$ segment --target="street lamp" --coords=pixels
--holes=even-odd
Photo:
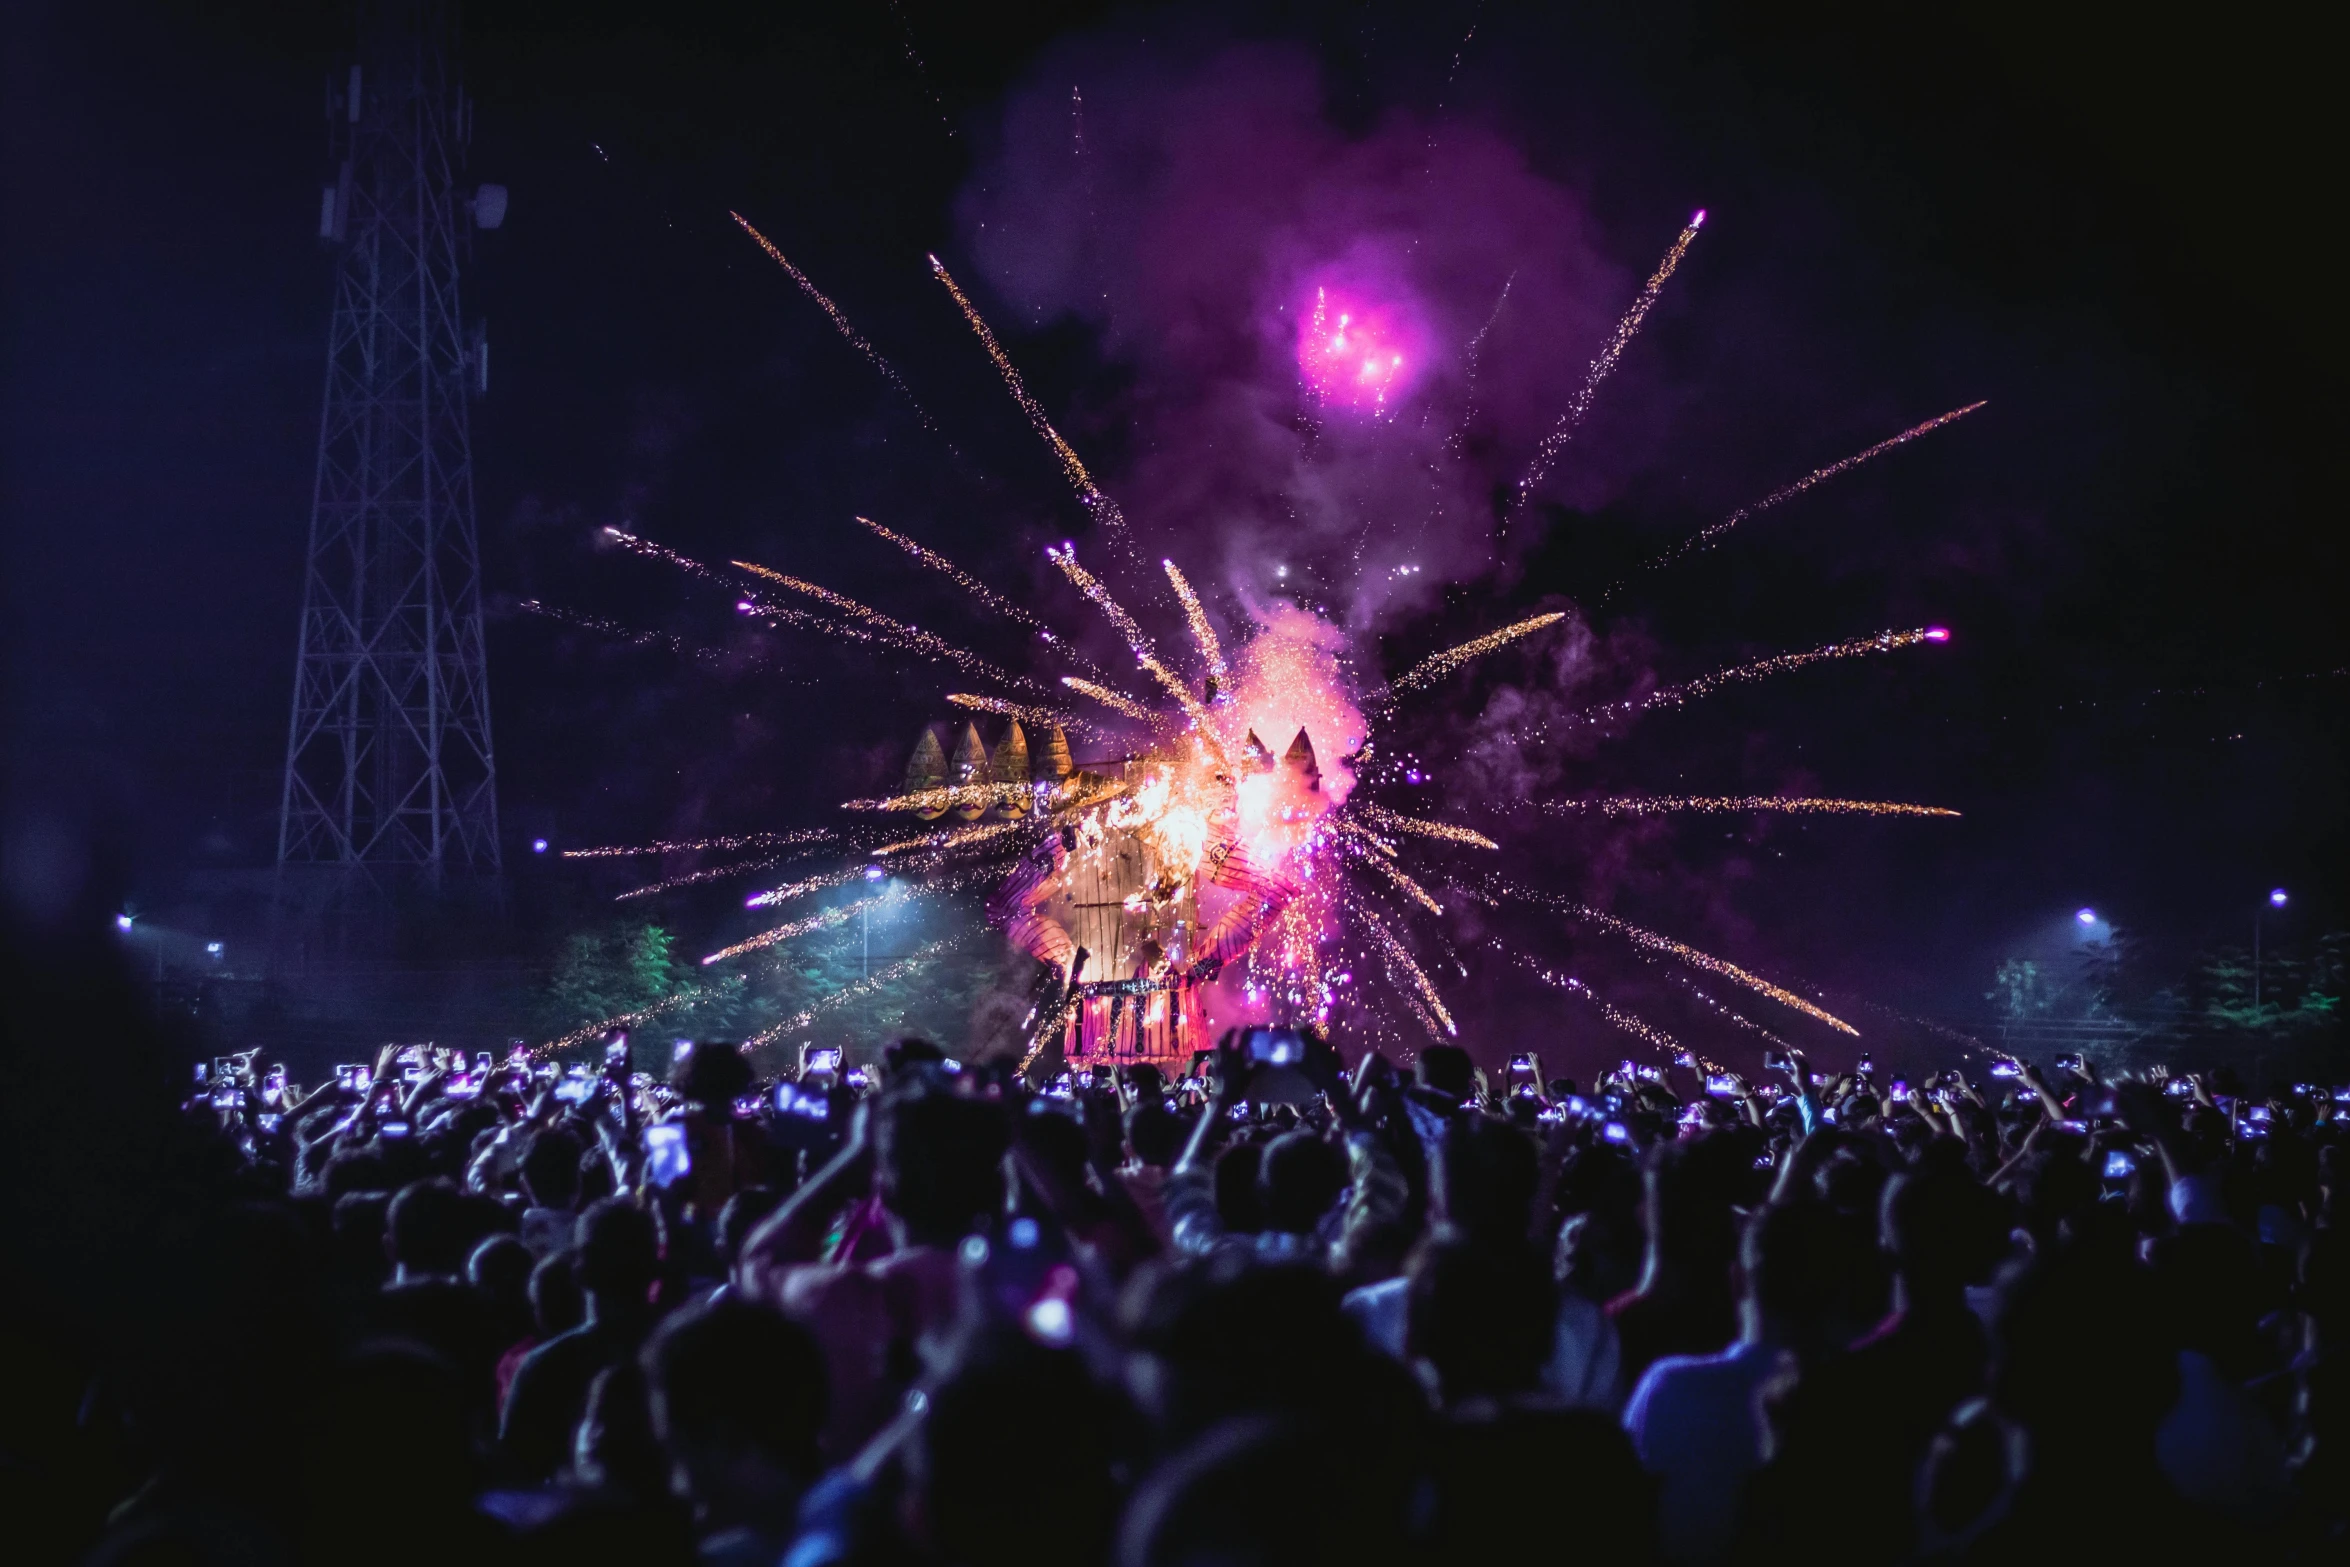
[[[2256,907],[2255,913],[2252,956],[2252,1002],[2254,1026],[2258,1027],[2261,1004],[2261,943],[2263,911]],[[2267,907],[2282,910],[2289,901],[2287,890],[2279,887],[2268,893]]]
[[[861,936],[862,940],[861,981],[870,977],[870,920],[872,899],[867,899],[861,912]],[[886,874],[883,867],[877,864],[870,864],[864,868],[863,876],[866,883],[880,882]]]

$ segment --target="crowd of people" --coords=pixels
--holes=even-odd
[[[2350,1284],[2337,1192],[2350,1146],[2350,1093],[2304,1084],[2255,1104],[2223,1077],[2100,1076],[2079,1059],[1906,1081],[1774,1053],[1764,1079],[1632,1062],[1581,1086],[1518,1054],[1488,1075],[1460,1048],[1428,1046],[1404,1063],[1286,1030],[1245,1029],[1174,1077],[1146,1063],[1031,1074],[901,1039],[854,1068],[827,1051],[766,1082],[730,1044],[609,1041],[575,1065],[389,1049],[307,1093],[247,1057],[204,1063],[168,1134],[175,1199],[123,1261],[147,1307],[68,1355],[23,1342],[0,1466],[17,1505],[70,1524],[55,1536],[97,1563],[477,1560],[786,1566],[1478,1562],[1525,1550],[1623,1562],[2133,1560],[2336,1560],[2350,1550],[2343,1381]]]

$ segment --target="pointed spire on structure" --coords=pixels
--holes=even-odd
[[[1067,778],[1074,769],[1073,759],[1064,729],[1056,723],[1048,736],[1031,755],[1031,778],[1038,782],[1058,783]]]
[[[949,767],[949,782],[956,787],[983,786],[993,782],[993,774],[987,751],[979,736],[975,723],[965,722]],[[969,801],[951,808],[958,819],[971,820],[979,816],[986,807],[978,801]]]
[[[909,760],[905,773],[904,792],[910,794],[941,788],[947,783],[947,761],[935,725],[925,725]],[[933,819],[944,813],[943,808],[919,813],[925,819]]]
[[[1266,772],[1273,768],[1275,760],[1273,754],[1252,728],[1247,733],[1242,746],[1248,772]]]
[[[1299,773],[1307,780],[1309,789],[1319,791],[1320,773],[1308,732],[1302,726],[1283,758],[1283,767]]]
[[[1030,772],[1029,750],[1024,730],[1015,718],[1009,724],[993,753],[991,765],[994,779],[1000,784],[1018,784],[1028,780]],[[994,814],[1006,820],[1024,814],[1021,806],[1008,797],[996,806]]]

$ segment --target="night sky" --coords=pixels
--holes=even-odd
[[[1385,670],[1535,608],[1581,606],[1577,636],[1498,656],[1444,687],[1411,731],[1423,756],[1453,759],[1428,806],[1508,835],[1514,867],[1773,974],[1941,1017],[1967,1016],[1998,959],[2083,904],[2182,948],[2238,928],[2275,884],[2312,928],[2338,922],[2344,881],[2343,304],[2319,193],[2338,186],[2319,52],[2258,6],[2162,33],[2148,11],[2066,19],[2041,7],[1348,5],[976,8],[907,1],[826,8],[483,3],[466,8],[466,78],[480,106],[470,174],[512,189],[505,228],[477,241],[467,310],[487,318],[494,380],[473,419],[506,850],[801,824],[894,778],[946,675],[739,627],[721,599],[607,548],[600,527],[798,570],[1010,660],[1022,649],[854,527],[854,512],[895,524],[1091,635],[1099,630],[1040,554],[1090,526],[923,262],[935,250],[973,290],[1046,406],[1148,535],[1226,598],[1292,556]],[[331,273],[315,233],[325,77],[348,57],[338,6],[96,3],[14,7],[6,53],[6,734],[14,820],[75,823],[147,907],[170,908],[196,873],[271,862]],[[1281,520],[1244,445],[1270,276],[1341,253],[1348,225],[1385,234],[1449,363],[1517,271],[1480,363],[1487,404],[1415,599],[1369,605],[1336,575],[1328,517]],[[1950,646],[1808,671],[1648,719],[1606,745],[1509,763],[1494,738],[1509,716],[1895,626],[1949,625]],[[1460,502],[1523,461],[1675,229],[1698,206],[1709,223],[1535,507],[1497,551]],[[1683,820],[1587,827],[1503,809],[1523,793],[1824,793],[1951,805],[1961,822]],[[1597,603],[1629,565],[1815,467],[1976,398],[1983,412],[1747,524],[1710,555]],[[1421,514],[1398,475],[1441,423],[1410,414],[1319,447],[1335,513]],[[758,222],[895,363],[942,429],[933,436],[728,219]],[[683,661],[521,613],[532,598],[713,648]],[[1499,1024],[1529,1005],[1479,959],[1466,1011]],[[1084,91],[1090,164],[1068,157],[1070,87]],[[728,930],[723,898],[669,915],[690,930]],[[1618,963],[1583,937],[1552,952]]]

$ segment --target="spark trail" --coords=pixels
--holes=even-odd
[[[681,841],[656,841],[643,845],[594,847],[561,851],[561,858],[586,859],[643,856],[714,850],[724,852],[760,851],[836,841],[838,834],[831,829],[814,828],[782,832],[767,832]]]
[[[1500,846],[1493,840],[1468,828],[1453,824],[1405,816],[1365,800],[1353,808],[1368,824],[1393,832],[1413,835],[1488,850],[1497,850]]]
[[[1642,326],[1645,319],[1702,226],[1706,215],[1702,208],[1694,213],[1616,326],[1557,425],[1541,442],[1525,475],[1520,479],[1511,508],[1513,514],[1523,510],[1535,489],[1561,455],[1592,406],[1600,388]]]
[[[1860,1031],[1801,996],[1730,963],[1662,935],[1559,896],[1495,882],[1517,900],[1556,910],[1598,925],[1631,941],[1635,946],[1670,955],[1687,964],[1714,973],[1824,1023],[1845,1034],[1858,1037]]]
[[[1046,621],[992,589],[947,558],[869,518],[858,516],[855,520],[886,541],[902,549],[920,563],[949,578],[984,607],[1030,629],[1057,652],[1092,673],[1107,679],[1111,678],[1059,635]]]
[[[842,924],[890,898],[891,894],[884,893],[861,899],[776,927],[704,957],[699,961],[705,966],[776,945],[802,935]]]
[[[608,525],[601,531],[621,547],[644,558],[658,561],[739,595],[739,585],[703,562]],[[738,598],[737,612],[752,614],[783,624],[869,642],[877,640],[858,627],[785,606]]]
[[[1047,555],[1104,614],[1127,641],[1140,667],[1153,676],[1177,701],[1188,717],[1212,743],[1216,742],[1208,712],[1186,682],[1164,666],[1156,654],[1154,644],[1103,583],[1077,562],[1073,548],[1048,547]]]
[[[1058,727],[1099,735],[1104,732],[1098,726],[1069,711],[1014,702],[1004,699],[968,693],[948,693],[943,700],[953,706],[1010,717],[1041,728]]]
[[[1378,916],[1357,901],[1352,905],[1391,969],[1400,969],[1409,980],[1429,1013],[1441,1025],[1444,1036],[1457,1036],[1458,1029],[1434,984],[1409,952]]]
[[[625,901],[656,895],[685,887],[729,879],[773,868],[792,856],[782,856],[705,869],[683,874],[615,894],[613,902]]]
[[[906,401],[924,428],[938,434],[938,426],[898,372],[870,341],[859,333],[838,306],[774,245],[767,237],[738,212],[728,213],[768,256],[785,270],[803,294],[819,307],[839,333]]]
[[[754,1048],[775,1043],[784,1035],[807,1026],[820,1016],[881,989],[941,956],[944,952],[968,939],[969,931],[935,941],[815,1001],[798,1013],[750,1037],[745,1043],[745,1048]]]
[[[1019,831],[1030,823],[1020,820],[974,825],[942,830],[881,845],[872,852],[877,859],[917,849],[929,849],[943,854]]]
[[[1184,611],[1191,634],[1211,680],[1220,695],[1227,689],[1229,677],[1220,642],[1199,598],[1184,574],[1171,558],[1161,562]]]
[[[1783,1050],[1789,1048],[1786,1042],[1770,1030],[1714,998],[1686,976],[1675,970],[1661,967],[1663,960],[1653,953],[1635,949],[1635,955],[1645,964],[1658,965],[1666,978],[1710,1011],[1735,1027],[1759,1036],[1766,1045]]]
[[[856,799],[842,802],[841,809],[862,812],[921,812],[942,810],[963,805],[1024,805],[1030,788],[1025,784],[1001,785],[991,783],[946,786],[912,792],[888,798]]]
[[[1332,824],[1353,858],[1372,867],[1406,896],[1430,912],[1441,916],[1444,907],[1424,887],[1393,863],[1387,845],[1354,824],[1341,820]]]
[[[532,1048],[530,1054],[537,1055],[574,1047],[611,1030],[631,1028],[710,995],[712,991],[699,986],[688,986],[643,1008],[609,1017],[584,1025],[566,1034]]]
[[[1096,483],[1073,448],[1061,436],[1042,407],[1028,391],[1018,371],[970,299],[935,255],[927,257],[933,272],[952,297],[1033,428],[1051,446],[1066,477],[1081,501],[1113,537],[1123,542],[1128,524],[1121,510]]]
[[[1673,1058],[1683,1053],[1696,1054],[1668,1032],[1613,1005],[1575,976],[1561,974],[1538,962],[1530,955],[1508,947],[1496,939],[1489,938],[1487,944],[1492,950],[1505,954],[1527,971],[1548,984],[1576,995],[1594,1006],[1610,1024]],[[1705,1071],[1719,1071],[1718,1064],[1697,1056]]]
[[[1740,523],[1801,494],[1820,483],[1843,474],[1876,457],[1944,427],[1986,406],[1987,400],[1979,400],[1932,418],[1851,456],[1821,468],[1714,523],[1673,548],[1646,561],[1633,569],[1633,576],[1667,566],[1710,547]],[[1617,582],[1602,595],[1603,604],[1627,586],[1629,582]]]
[[[1596,811],[1610,817],[1666,814],[1774,811],[1795,814],[1817,814],[1957,818],[1962,814],[1952,809],[1897,802],[1797,797],[1752,797],[1635,796],[1545,801],[1542,808],[1560,815]]]
[[[1162,721],[1163,715],[1110,688],[1078,677],[1063,676],[1062,684],[1079,693],[1091,697],[1125,716],[1153,725]]]
[[[754,894],[744,902],[746,908],[772,907],[811,893],[847,884],[862,874],[858,869],[842,869],[821,874]]]
[[[905,650],[953,664],[965,671],[1017,688],[1038,689],[1035,682],[1001,669],[985,659],[930,632],[913,627],[820,585],[753,563],[737,560],[729,563],[740,569],[816,599]]]
[[[1724,668],[1677,685],[1661,687],[1644,695],[1584,709],[1568,717],[1568,722],[1581,723],[1631,716],[1646,711],[1678,707],[1731,685],[1767,678],[1822,662],[1887,653],[1916,646],[1946,644],[1951,633],[1939,626],[1906,630],[1884,630],[1872,636],[1847,640],[1800,652],[1778,655]]]
[[[1426,658],[1390,683],[1385,694],[1390,697],[1431,683],[1446,676],[1470,660],[1520,639],[1566,618],[1563,612],[1550,612],[1512,624]]]

